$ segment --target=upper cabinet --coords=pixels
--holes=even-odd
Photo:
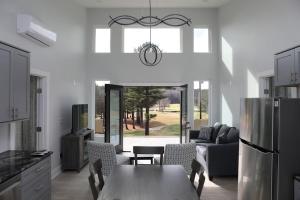
[[[14,109],[13,114],[14,112],[14,120],[20,120],[29,118],[30,104],[30,66],[30,61],[29,54],[25,52],[19,50],[15,50],[14,52],[13,59],[13,65],[11,73],[11,84],[12,88],[11,92],[12,100],[12,109]]]
[[[300,47],[296,48],[294,48],[275,55],[275,84],[277,86],[289,86],[293,85],[300,84]]]
[[[29,118],[30,104],[29,105],[30,97],[30,79],[30,56],[28,52],[18,49],[0,42],[0,90],[1,94],[0,99],[0,122],[8,122],[10,121],[27,119]]]
[[[12,112],[10,109],[10,73],[12,62],[13,53],[12,48],[7,46],[0,43],[0,95],[1,93],[0,100],[0,122],[10,121],[12,116]]]
[[[299,47],[295,49],[295,81],[298,83],[300,83],[300,47]]]

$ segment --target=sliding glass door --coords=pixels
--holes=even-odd
[[[123,151],[123,87],[119,85],[114,85],[109,84],[105,85],[105,105],[106,109],[105,110],[105,142],[114,144],[116,148],[117,153],[119,153]]]

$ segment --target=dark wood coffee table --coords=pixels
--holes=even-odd
[[[154,155],[150,154],[138,154],[137,156],[137,160],[149,160],[152,165],[153,163]],[[135,156],[133,153],[129,152],[125,152],[122,154],[128,157],[129,157],[130,163],[131,165],[134,164]]]

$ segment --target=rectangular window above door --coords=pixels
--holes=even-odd
[[[181,37],[181,29],[179,28],[152,28],[152,31],[151,35],[152,39],[152,43],[156,45],[165,53],[182,53]],[[143,44],[150,41],[150,32],[149,28],[124,28],[123,34],[124,46],[124,53],[136,53],[138,52],[138,48]]]
[[[97,28],[95,31],[95,53],[110,53],[111,51],[111,30],[108,28]]]
[[[209,33],[209,29],[205,28],[194,28],[194,53],[209,53],[210,51],[210,44]]]

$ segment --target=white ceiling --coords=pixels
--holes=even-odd
[[[190,8],[213,7],[219,7],[230,1],[231,0],[152,0],[152,7],[163,8]],[[139,8],[148,7],[149,5],[148,0],[73,0],[76,1],[82,5],[89,8]]]

